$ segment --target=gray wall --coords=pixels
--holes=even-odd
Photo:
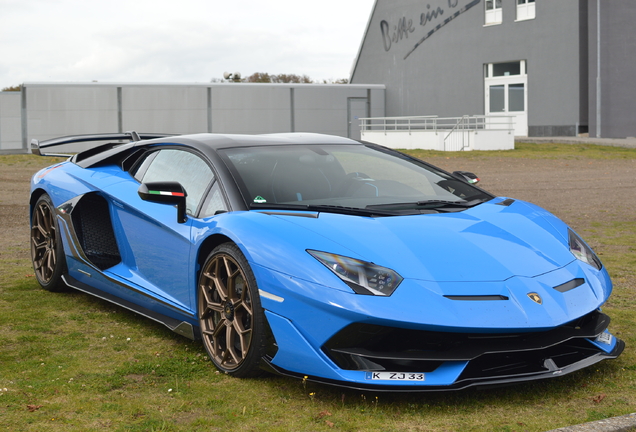
[[[108,87],[111,93],[115,91],[119,91],[120,117],[121,131],[135,130],[141,132],[174,133],[195,133],[208,131],[207,110],[208,105],[206,87],[184,85],[180,86],[138,85],[123,85],[118,87]]]
[[[21,92],[0,92],[0,153],[13,152],[22,148],[21,127]]]
[[[600,101],[601,123],[601,136],[609,138],[622,138],[636,135],[636,121],[634,115],[636,108],[636,33],[633,26],[636,21],[636,1],[614,1],[600,0],[600,35],[601,57],[600,61],[601,93]],[[590,0],[588,4],[589,26],[589,90],[590,100],[589,104],[590,136],[597,136],[597,30],[597,0]]]
[[[536,19],[516,22],[516,0],[503,0],[503,24],[485,26],[485,0],[471,0],[377,0],[352,76],[352,83],[381,83],[386,85],[386,116],[426,115],[453,116],[484,114],[484,64],[527,59],[528,69],[528,119],[530,134],[550,134],[554,131],[573,133],[576,125],[586,121],[587,105],[586,95],[581,96],[581,87],[586,88],[587,76],[581,69],[581,50],[587,50],[587,37],[581,30],[580,1],[576,0],[538,1],[536,7]],[[445,12],[421,25],[421,19],[439,8]],[[383,38],[382,20],[389,24],[389,36],[398,35],[389,43],[389,38]],[[437,26],[470,4],[474,5],[434,31]]]
[[[23,140],[25,144],[34,138],[40,140],[74,134],[88,134],[104,132],[117,132],[118,126],[117,107],[117,88],[101,85],[68,85],[24,84],[22,89],[24,109],[23,128]]]
[[[142,84],[90,83],[82,84],[24,83],[22,91],[14,94],[2,93],[0,112],[0,151],[26,150],[31,139],[43,140],[68,135],[130,131],[184,134],[204,132],[253,134],[285,132],[313,132],[360,138],[360,129],[350,109],[350,100],[363,101],[364,111],[360,116],[385,116],[384,85],[259,84],[239,83],[205,84]],[[5,140],[4,129],[13,133]]]

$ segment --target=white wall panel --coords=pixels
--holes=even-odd
[[[221,85],[212,87],[212,132],[217,133],[242,133],[251,134],[289,132],[291,128],[291,104],[290,87],[285,85],[271,85],[234,83],[229,85]]]
[[[361,86],[328,85],[326,86],[314,86],[297,88],[295,92],[296,99],[295,108],[295,130],[299,132],[316,131],[323,133],[347,137],[349,117],[348,98],[367,98],[367,87]],[[352,127],[360,129],[358,125],[353,118],[353,123]]]
[[[207,132],[207,88],[199,86],[175,86],[164,85],[160,86],[123,86],[121,91],[122,107],[122,131],[132,130],[143,132],[168,133],[182,134]]]
[[[2,99],[13,97],[12,102],[5,102],[11,109],[0,109],[0,150],[7,148],[20,149],[33,138],[43,140],[69,135],[122,132],[133,130],[140,132],[186,134],[203,132],[249,134],[292,132],[312,132],[348,136],[348,98],[366,98],[371,93],[371,115],[384,116],[384,85],[261,84],[239,83],[187,84],[101,83],[84,84],[25,83],[26,117],[22,119],[22,99],[18,93]]]
[[[117,86],[89,85],[25,85],[27,110],[27,143],[33,138],[43,140],[67,135],[117,132],[118,122]]]
[[[0,92],[0,151],[9,150],[18,150],[22,149],[21,130],[21,92]]]

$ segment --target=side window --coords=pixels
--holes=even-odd
[[[200,218],[209,217],[221,212],[227,211],[227,207],[223,198],[223,195],[220,189],[220,187],[218,180],[213,186],[210,191],[207,199],[200,214]]]
[[[187,193],[186,204],[186,213],[191,215],[195,214],[198,207],[208,186],[214,178],[213,172],[206,162],[194,153],[175,149],[165,149],[151,154],[142,164],[140,168],[146,168],[144,165],[148,164],[145,173],[139,168],[138,173],[144,177],[138,180],[143,182],[172,181],[179,182],[185,189]]]
[[[517,0],[517,21],[532,19],[534,19],[536,15],[535,4],[535,0]]]
[[[485,0],[485,24],[487,25],[496,24],[500,24],[502,21],[502,0]]]
[[[134,173],[132,170],[131,173],[137,181],[142,182],[143,177],[154,158],[158,153],[157,151],[144,155],[141,163],[135,164],[134,169]]]

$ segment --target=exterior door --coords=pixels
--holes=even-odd
[[[485,111],[486,115],[508,115],[513,116],[515,133],[515,136],[528,136],[527,97],[527,76],[525,73],[525,61],[508,63],[501,67],[497,64],[492,64],[488,65],[487,77],[485,79]],[[506,66],[510,64],[514,66]]]
[[[359,119],[368,117],[367,106],[368,98],[359,98],[353,97],[347,99],[348,125],[348,137],[352,139],[359,140],[361,139],[361,128]]]
[[[205,195],[208,185],[215,179],[212,170],[204,160],[196,154],[175,148],[163,148],[147,155],[134,174],[135,178],[117,183],[113,187],[113,196],[117,196],[119,203],[115,205],[118,224],[126,240],[126,245],[120,246],[125,252],[129,267],[117,267],[118,275],[187,310],[196,311],[195,294],[196,282],[193,278],[191,259],[192,244],[191,237],[191,226]],[[177,211],[174,206],[140,200],[137,191],[140,183],[177,181],[187,190],[186,213],[189,217],[184,224],[177,221]]]

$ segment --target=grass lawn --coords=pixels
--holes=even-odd
[[[636,270],[636,215],[625,221],[593,220],[585,239],[603,248],[602,259],[614,279],[614,295],[603,310],[613,319],[610,329],[628,344],[623,356],[559,378],[496,389],[437,393],[379,393],[355,391],[273,376],[242,380],[218,373],[206,356],[202,344],[174,334],[162,326],[123,309],[81,293],[51,293],[41,289],[34,278],[25,240],[23,252],[0,247],[0,352],[0,431],[192,431],[520,431],[541,431],[636,412],[636,337],[633,331],[636,320],[635,278]],[[572,158],[603,159],[635,159],[635,150],[610,147],[539,144],[522,144],[514,151],[450,153],[412,151],[417,157],[564,159]],[[0,172],[8,166],[34,170],[51,163],[50,159],[22,156],[0,156]],[[634,200],[636,194],[633,190],[624,198]]]

